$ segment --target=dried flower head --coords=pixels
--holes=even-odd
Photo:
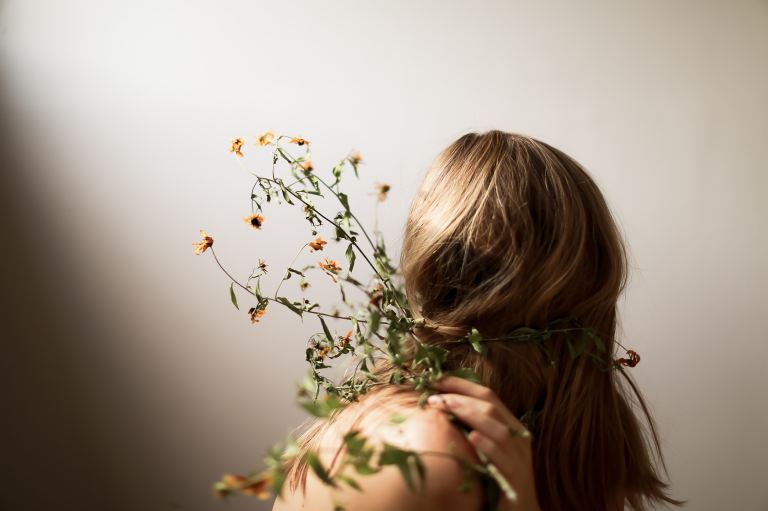
[[[243,218],[243,221],[250,225],[255,229],[260,229],[263,223],[264,217],[260,214],[253,214]]]
[[[268,264],[263,260],[265,259],[259,258],[258,263],[258,267],[261,272],[265,274],[268,274],[267,270]]]
[[[305,161],[300,163],[300,166],[304,173],[307,174],[313,170],[313,165],[310,159]]]
[[[260,319],[265,313],[265,308],[261,308],[251,307],[248,312],[252,324],[260,323]]]
[[[309,141],[303,138],[299,137],[292,137],[289,141],[289,143],[293,143],[298,145],[301,146],[306,145],[304,144],[309,145]]]
[[[229,151],[235,153],[239,157],[243,157],[244,155],[241,150],[244,144],[244,140],[241,138],[234,138],[231,143]]]
[[[313,252],[317,250],[323,250],[323,246],[328,243],[319,236],[317,236],[315,240],[309,242],[308,244],[310,247],[310,252]]]
[[[214,241],[212,237],[205,231],[201,229],[200,233],[202,240],[198,242],[192,242],[195,247],[194,253],[198,255],[202,253],[206,250],[213,245]]]
[[[258,136],[256,141],[256,145],[260,146],[264,146],[268,145],[273,144],[274,139],[275,135],[273,131],[269,131],[265,132]]]
[[[385,200],[390,189],[390,185],[381,183],[383,184],[377,184],[378,197],[377,198],[379,202],[383,202]]]
[[[338,282],[334,275],[338,274],[341,269],[338,265],[336,261],[326,257],[323,261],[318,262],[319,266],[330,275],[334,283]]]
[[[640,357],[638,353],[632,350],[629,350],[626,352],[629,358],[620,358],[615,361],[620,365],[627,367],[634,367],[640,362]]]

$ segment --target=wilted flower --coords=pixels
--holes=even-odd
[[[634,367],[640,362],[640,357],[638,353],[632,350],[629,350],[626,352],[629,358],[619,358],[616,362],[620,365],[628,367]]]
[[[234,138],[231,143],[231,148],[230,146],[229,152],[234,152],[237,156],[241,157],[245,156],[244,155],[241,150],[244,144],[244,142],[242,138]]]
[[[352,152],[348,158],[348,159],[352,165],[356,166],[357,165],[362,161],[361,158],[359,151],[356,151]]]
[[[269,145],[273,143],[274,137],[275,136],[274,132],[270,130],[270,131],[265,132],[258,136],[256,141],[256,145],[261,146]]]
[[[332,260],[329,258],[325,258],[324,260],[319,262],[318,265],[324,270],[329,273],[334,283],[338,282],[337,281],[334,275],[338,273],[341,269],[338,265],[336,261]]]
[[[377,186],[378,196],[378,200],[379,202],[383,202],[385,200],[390,189],[390,185],[386,184],[378,184]]]
[[[260,229],[262,225],[264,217],[259,214],[253,214],[243,218],[244,222],[250,225],[255,229]]]
[[[202,253],[206,250],[213,245],[214,241],[212,237],[205,231],[201,229],[200,232],[202,239],[200,242],[192,242],[195,247],[194,253],[198,255]]]
[[[265,308],[257,308],[253,307],[249,309],[248,313],[250,316],[251,323],[254,324],[258,323],[260,321],[259,318],[263,316],[265,313]]]
[[[318,250],[323,250],[323,245],[327,244],[328,243],[319,236],[317,236],[315,240],[309,242],[308,244],[311,248],[310,251],[312,252]]]
[[[259,257],[258,263],[258,267],[262,273],[266,274],[267,272],[267,266],[268,266],[264,260],[260,258]]]
[[[301,161],[300,166],[305,174],[307,174],[313,170],[313,165],[310,159],[306,161],[302,162]]]
[[[289,141],[289,143],[294,143],[300,146],[305,145],[309,145],[309,141],[303,138],[299,137],[292,137]]]

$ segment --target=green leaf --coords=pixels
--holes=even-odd
[[[239,306],[238,304],[236,295],[234,291],[234,283],[230,283],[230,295],[231,301],[235,307],[239,310]]]
[[[482,354],[486,352],[486,346],[482,342],[482,337],[477,328],[473,327],[472,328],[468,337],[468,341],[472,346],[475,351]]]
[[[277,297],[277,301],[281,303],[287,307],[301,317],[303,317],[303,310],[297,307],[286,298],[284,297]]]
[[[446,372],[445,375],[450,376],[454,376],[468,380],[477,383],[481,383],[480,377],[476,372],[469,368],[461,368],[456,370]]]
[[[329,343],[333,344],[334,340],[334,339],[323,317],[322,316],[318,316],[319,319],[321,323],[323,330],[324,333]]]
[[[321,462],[317,455],[313,452],[309,452],[306,456],[306,460],[307,464],[311,467],[313,471],[323,483],[335,487],[337,486],[335,482],[331,479],[330,475]]]
[[[397,425],[401,424],[406,421],[407,417],[403,415],[398,413],[396,413],[391,416],[390,417],[389,422],[393,424]]]
[[[348,200],[348,196],[344,193],[339,191],[338,196],[338,197],[340,201],[346,210],[349,211],[350,209]]]
[[[349,271],[350,273],[353,269],[356,258],[356,255],[353,249],[353,244],[350,243],[345,252],[346,257],[349,264]]]

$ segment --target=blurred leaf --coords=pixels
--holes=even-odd
[[[347,271],[351,272],[353,269],[356,258],[356,255],[353,249],[353,244],[350,243],[346,250],[345,254],[348,262],[349,264],[349,270]]]
[[[238,304],[236,295],[234,291],[234,283],[230,283],[230,297],[231,301],[235,307],[239,310],[239,306]]]

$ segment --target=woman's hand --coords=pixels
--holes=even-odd
[[[458,377],[445,377],[434,386],[442,393],[431,396],[427,401],[430,405],[452,414],[469,426],[472,430],[467,437],[470,443],[490,461],[510,484],[517,495],[517,501],[513,502],[502,495],[499,509],[513,511],[540,511],[535,491],[531,443],[531,435],[519,420],[515,417],[489,388]]]

